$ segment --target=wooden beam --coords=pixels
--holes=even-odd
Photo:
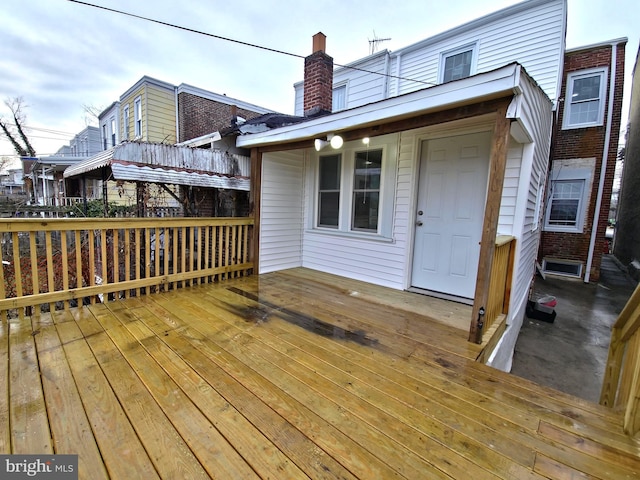
[[[409,118],[398,119],[387,123],[383,120],[364,127],[339,131],[345,142],[383,135],[455,121],[483,115],[495,113],[497,109],[508,106],[513,97],[509,96],[477,103],[419,115]],[[314,137],[309,139],[263,146],[257,148],[262,153],[300,149],[313,148]]]
[[[486,308],[488,298],[492,264],[495,247],[498,221],[506,166],[511,120],[506,117],[507,105],[505,101],[497,110],[490,159],[488,187],[480,249],[479,263],[469,336],[469,340],[478,344],[482,342],[482,325],[480,325],[479,313],[481,308]]]
[[[262,163],[262,152],[256,148],[251,149],[251,170],[250,179],[249,216],[254,218],[251,242],[251,261],[254,266],[254,274],[259,274],[259,256],[260,244],[259,246],[260,230],[261,199]]]

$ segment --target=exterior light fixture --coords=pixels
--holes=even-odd
[[[362,139],[362,143],[366,145],[369,145],[370,140],[369,137],[365,137]]]
[[[342,148],[344,141],[342,137],[338,135],[332,134],[327,135],[327,140],[319,139],[314,139],[314,147],[317,152],[323,149],[328,145],[331,145],[332,148],[337,149]]]

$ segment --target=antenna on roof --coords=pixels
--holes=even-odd
[[[378,50],[379,46],[380,43],[391,40],[391,38],[379,38],[376,36],[375,29],[373,32],[373,37],[375,38],[368,40],[369,44],[369,53],[370,55],[374,53]]]

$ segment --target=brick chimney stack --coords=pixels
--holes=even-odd
[[[333,68],[333,58],[329,56],[325,53],[326,43],[326,37],[321,31],[313,36],[313,53],[305,58],[304,77],[304,105],[303,110],[305,116],[312,116],[323,112],[329,114],[332,110]]]

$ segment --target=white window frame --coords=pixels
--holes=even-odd
[[[129,105],[124,106],[123,115],[123,138],[126,140],[130,139],[129,138],[129,130],[130,114]]]
[[[142,113],[141,100],[141,96],[138,96],[134,101],[134,134],[136,138],[142,136]]]
[[[102,138],[103,150],[107,150],[108,148],[108,143],[107,124],[105,123],[103,124],[102,125]]]
[[[549,191],[547,195],[547,203],[545,209],[545,215],[544,230],[550,232],[583,233],[591,187],[592,187],[591,181],[592,173],[591,169],[560,167],[552,171],[550,179]],[[583,188],[581,197],[579,200],[577,211],[576,225],[557,225],[549,223],[551,211],[553,193],[554,193],[555,182],[579,182],[583,182]]]
[[[333,85],[332,94],[332,112],[337,112],[343,110],[347,108],[347,103],[348,88],[347,81],[344,81]],[[338,90],[342,90],[344,93],[342,99],[343,101],[339,104],[337,104],[336,99],[335,92]]]
[[[313,182],[315,194],[312,209],[314,213],[310,219],[309,229],[314,232],[345,236],[384,240],[388,241],[392,240],[394,200],[397,161],[394,148],[396,136],[392,134],[378,137],[371,138],[368,146],[359,141],[345,143],[341,149],[332,151],[330,146],[319,152],[314,152],[312,159],[314,163],[314,175]],[[353,208],[355,165],[356,152],[363,152],[369,150],[382,150],[382,167],[380,179],[378,219],[377,231],[358,229],[353,228]],[[338,224],[337,228],[319,226],[319,157],[341,154],[340,196]]]
[[[596,68],[572,72],[567,75],[563,117],[563,129],[572,129],[598,126],[602,126],[604,122],[604,115],[607,86],[608,72],[608,67]],[[573,94],[573,89],[575,80],[587,77],[597,76],[596,75],[600,76],[599,109],[596,121],[579,123],[570,123],[570,119],[571,109],[574,104],[571,101]]]
[[[455,56],[470,51],[472,56],[471,60],[469,77],[476,73],[477,65],[477,58],[478,42],[468,44],[440,53],[440,60],[438,80],[440,84],[444,83],[445,69],[446,60],[450,57]],[[454,79],[449,81],[455,81]]]
[[[116,129],[116,121],[115,116],[114,116],[110,118],[110,143],[112,147],[116,145],[117,140]]]

